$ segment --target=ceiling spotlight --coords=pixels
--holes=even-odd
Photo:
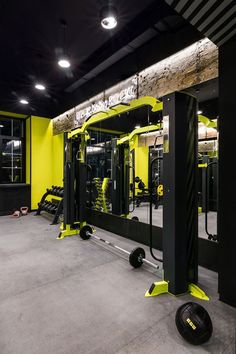
[[[45,90],[45,86],[44,85],[40,83],[36,83],[35,86],[35,88],[42,91]]]
[[[20,103],[25,105],[29,104],[28,100],[24,99],[20,99]]]
[[[203,113],[202,110],[198,110],[197,114],[199,114],[199,115]]]
[[[105,6],[107,7],[103,7],[100,14],[101,24],[104,29],[109,29],[107,30],[114,29],[117,25],[117,11],[115,7],[111,6]]]
[[[0,125],[0,128],[3,128],[4,126],[5,125]]]
[[[69,68],[71,65],[68,59],[64,58],[60,58],[62,59],[59,59],[58,64],[61,68]]]
[[[140,127],[140,125],[136,125],[135,128],[135,129],[139,129]]]

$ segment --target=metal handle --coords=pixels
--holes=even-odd
[[[90,184],[89,197],[89,202],[91,208],[92,202],[92,166],[88,164],[85,164],[90,173],[90,177],[89,180]]]
[[[208,228],[208,207],[209,203],[208,192],[208,171],[209,167],[213,165],[217,165],[217,162],[211,162],[206,166],[205,181],[205,231],[208,236],[209,241],[210,240],[217,241],[217,233],[216,235],[209,233]]]
[[[153,252],[152,237],[152,177],[151,179],[152,171],[152,167],[154,162],[158,160],[163,160],[163,158],[164,157],[160,156],[153,159],[150,164],[149,173],[149,194],[149,245],[150,253],[153,258],[158,261],[163,262],[163,260],[159,258],[156,257]]]
[[[129,168],[132,169],[133,173],[133,186],[132,190],[133,196],[133,206],[132,210],[129,210],[129,213],[133,212],[135,209],[135,170],[134,166],[129,165]]]

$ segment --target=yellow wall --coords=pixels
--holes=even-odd
[[[32,116],[31,121],[31,209],[37,209],[38,203],[45,192],[48,187],[49,189],[52,185],[63,186],[63,164],[64,146],[63,133],[53,137],[52,124],[52,120],[45,118]]]
[[[136,147],[135,150],[135,175],[141,178],[147,189],[148,187],[148,161],[149,147],[147,146],[143,147]]]
[[[52,185],[63,186],[63,168],[64,160],[63,162],[64,150],[64,138],[62,133],[53,137],[52,120],[47,118],[34,116],[30,117],[26,115],[2,111],[0,111],[1,115],[17,118],[26,118],[26,124],[26,183],[31,184],[31,209],[37,209],[38,203],[48,187],[49,189]]]
[[[37,209],[38,203],[48,187],[52,186],[52,159],[53,161],[52,152],[52,127],[50,119],[32,116],[31,119],[31,209]]]

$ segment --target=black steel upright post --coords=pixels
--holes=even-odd
[[[219,48],[219,106],[220,110],[219,115],[219,170],[218,227],[219,251],[218,263],[219,275],[219,290],[220,300],[232,306],[236,307],[236,278],[235,274],[236,226],[235,220],[236,210],[236,190],[235,186],[236,176],[236,170],[231,166],[234,166],[235,142],[236,121],[235,116],[236,109],[235,90],[236,64],[235,66],[236,56],[236,34],[231,39]]]
[[[86,163],[86,150],[84,144],[78,139],[77,151],[74,155],[75,159],[74,164],[75,162],[75,194],[76,216],[76,221],[83,222],[86,220],[86,213],[87,191],[87,186],[88,166]],[[78,152],[82,150],[83,149],[84,150],[82,154]]]
[[[129,156],[130,152],[129,150],[129,146],[124,144],[117,145],[117,139],[112,139],[112,172],[111,176],[112,182],[112,191],[111,195],[112,205],[112,213],[118,215],[127,215],[129,212],[129,195],[130,191],[129,187],[130,181],[130,171]]]
[[[123,172],[123,165],[120,164],[122,160],[120,155],[121,151],[117,145],[117,139],[113,139],[112,142],[112,157],[111,155],[112,167],[111,175],[112,183],[111,197],[112,207],[112,214],[119,215],[123,214],[122,213],[122,196],[123,182],[122,178]]]
[[[74,188],[75,170],[73,160],[73,149],[72,140],[67,138],[67,133],[65,133],[64,136],[64,176],[63,181],[64,187],[63,202],[64,226],[73,224],[75,221],[75,197]]]
[[[163,212],[163,256],[164,280],[168,282],[169,291],[175,295],[183,293],[187,291],[189,282],[197,283],[198,277],[198,255],[197,251],[198,247],[198,210],[197,161],[197,103],[195,98],[187,94],[177,92],[168,95],[163,98],[163,134],[164,138],[163,147],[163,177],[164,189]]]

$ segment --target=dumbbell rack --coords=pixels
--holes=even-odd
[[[63,192],[64,194],[63,188],[54,186],[50,187],[52,188],[46,190],[46,192],[42,197],[39,203],[38,204],[38,208],[36,214],[36,216],[41,214],[41,211],[45,211],[50,214],[54,215],[53,220],[51,224],[52,225],[58,224],[59,216],[62,214],[63,210]],[[57,204],[51,202],[46,200],[47,196],[55,196],[61,198]]]
[[[107,190],[108,188],[109,178],[104,178],[102,182],[100,178],[94,178],[93,181],[98,194],[96,199],[94,205],[93,209],[98,211],[102,211],[106,213],[109,212],[109,203],[106,196]]]

